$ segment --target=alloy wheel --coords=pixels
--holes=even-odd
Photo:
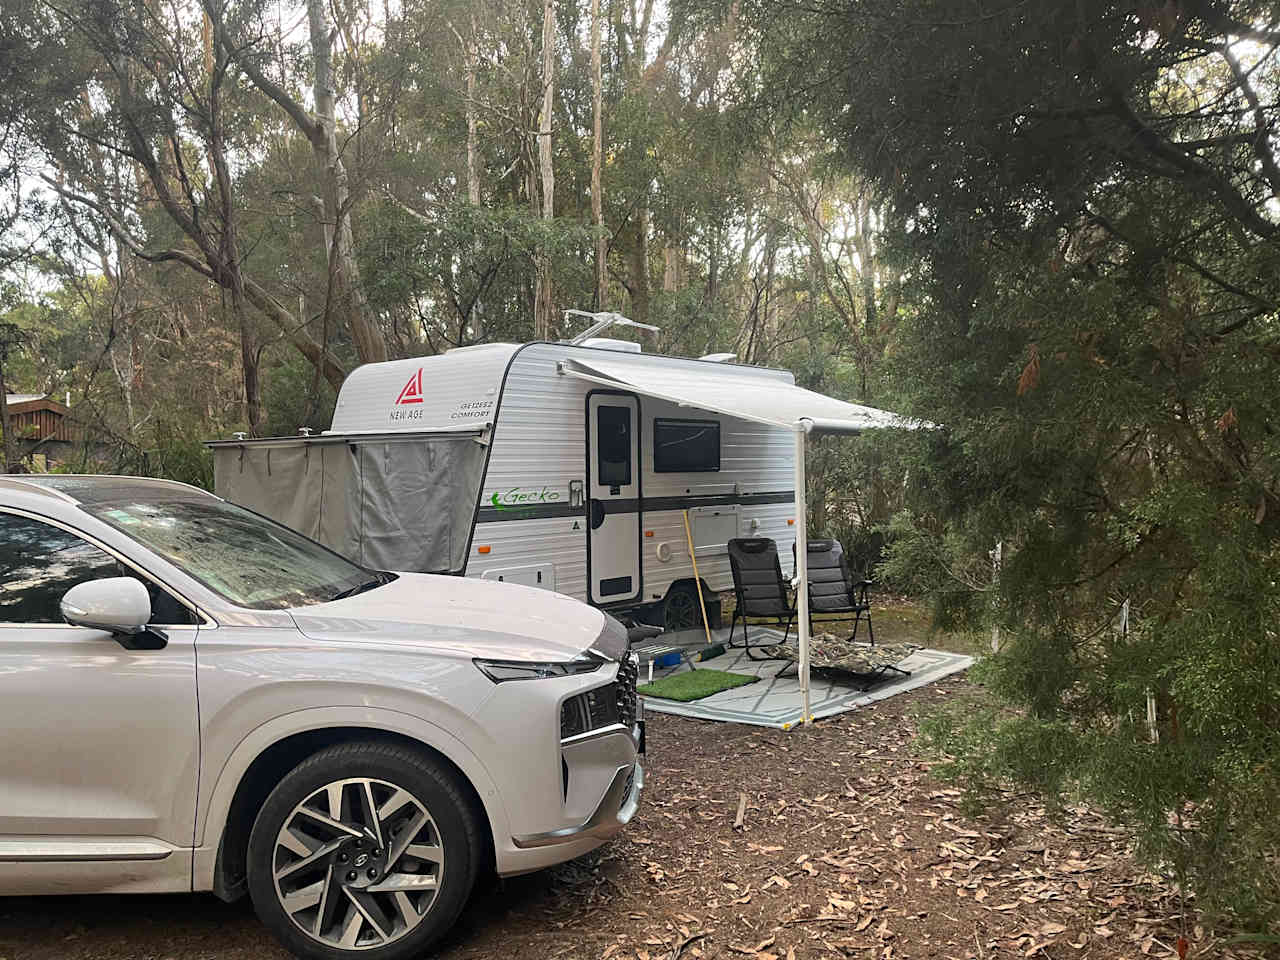
[[[353,778],[334,781],[315,791],[292,810],[276,836],[272,867],[276,896],[293,923],[307,935],[327,945],[348,951],[386,946],[410,933],[431,910],[443,880],[444,852],[439,831],[425,804],[408,790],[381,779]]]

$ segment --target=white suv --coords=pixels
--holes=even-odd
[[[635,693],[636,668],[623,626],[594,608],[554,593],[490,581],[366,570],[278,524],[184,484],[135,478],[42,476],[0,480],[0,894],[211,891],[228,900],[248,891],[263,922],[294,952],[307,958],[393,960],[418,955],[456,920],[481,869],[510,876],[583,855],[620,830],[637,810],[643,783],[643,729]]]

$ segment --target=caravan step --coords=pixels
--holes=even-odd
[[[652,662],[656,668],[660,668],[678,665],[685,651],[684,648],[662,643],[653,643],[633,646],[631,651],[638,656],[641,665]]]

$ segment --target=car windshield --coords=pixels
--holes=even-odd
[[[84,509],[167,560],[233,604],[252,609],[276,609],[332,601],[386,583],[390,576],[365,569],[282,525],[237,506],[214,498],[200,499],[125,500],[84,505]]]

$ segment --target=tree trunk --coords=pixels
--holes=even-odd
[[[864,340],[859,361],[861,372],[860,400],[870,401],[869,384],[871,367],[875,359],[875,345],[878,339],[879,323],[876,284],[876,268],[872,243],[872,213],[869,188],[863,184],[857,203],[857,227],[855,238],[860,268],[860,280],[864,311]]]
[[[555,34],[554,0],[545,0],[542,39],[542,84],[543,92],[539,130],[539,161],[542,191],[542,219],[548,223],[554,218],[554,173],[552,159],[552,113],[554,102]],[[553,303],[550,255],[545,248],[538,257],[535,296],[535,339],[549,339],[551,334]]]
[[[478,124],[476,104],[476,91],[479,51],[479,43],[474,9],[471,14],[471,33],[465,48],[465,74],[467,141],[467,186],[469,203],[477,209],[481,204],[481,198],[478,165]],[[484,341],[485,321],[482,301],[478,296],[471,310],[470,324],[472,337],[476,342]],[[478,258],[481,246],[478,234],[473,245]]]
[[[865,185],[858,198],[856,243],[860,265],[860,275],[864,309],[865,332],[869,338],[874,336],[878,325],[875,280],[875,269],[873,255],[871,233],[871,211],[868,191]]]
[[[386,343],[381,331],[372,320],[362,284],[350,222],[351,199],[348,176],[339,152],[336,136],[335,98],[331,62],[331,40],[324,0],[307,0],[314,73],[315,124],[311,132],[311,140],[323,186],[326,217],[334,231],[334,241],[326,250],[330,275],[342,310],[346,315],[358,356],[362,362],[376,362],[387,359]]]
[[[226,158],[226,147],[221,109],[222,101],[222,85],[213,75],[214,55],[211,28],[206,54],[210,70],[209,127],[208,154],[210,165],[215,174],[221,209],[222,226],[219,247],[219,253],[226,277],[225,289],[230,293],[233,321],[240,338],[244,415],[251,436],[258,436],[261,423],[261,405],[257,339],[246,310],[244,284],[238,241],[238,218],[231,171]],[[219,49],[219,59],[226,53]],[[218,77],[225,75],[219,70]]]
[[[110,340],[109,361],[121,390],[128,430],[132,431],[136,425],[134,402],[134,387],[139,378],[135,363],[133,320],[136,299],[134,279],[135,267],[122,241],[118,240],[114,251],[116,288],[110,304],[111,323],[115,336]],[[122,189],[117,177],[117,189]]]
[[[603,142],[602,119],[602,77],[600,0],[591,0],[591,61],[593,92],[593,145],[591,183],[591,195],[593,222],[596,230],[595,249],[595,263],[596,285],[594,303],[596,309],[604,309],[606,281],[607,239],[604,233],[602,181],[602,160]]]
[[[239,325],[245,418],[249,428],[250,436],[256,437],[260,435],[262,414],[258,344],[248,316],[242,296],[236,296],[233,292],[233,312]]]
[[[631,250],[632,307],[630,313],[632,319],[643,323],[648,321],[650,302],[649,267],[648,258],[649,208],[647,194],[639,206],[636,217],[635,240]]]
[[[467,177],[468,199],[473,206],[480,206],[480,188],[477,164],[478,142],[478,124],[476,106],[476,90],[478,63],[478,40],[474,11],[471,16],[471,36],[466,46],[465,57],[466,118],[467,126]]]
[[[20,456],[9,418],[7,395],[6,369],[11,352],[15,350],[23,338],[21,331],[14,323],[0,322],[0,430],[2,437],[0,448],[3,458],[3,473],[15,472]]]
[[[7,359],[7,348],[4,344],[0,344],[0,433],[2,431],[3,473],[11,473],[16,460],[15,455],[13,437],[10,427],[7,398],[7,387],[5,383],[4,370]]]
[[[705,302],[709,308],[714,309],[718,301],[720,291],[721,235],[721,226],[718,218],[712,222],[711,239],[708,254],[707,282],[705,297]],[[748,211],[746,228],[743,234],[750,235],[750,215]]]
[[[776,188],[773,178],[766,180],[764,203],[764,213],[766,226],[764,254],[765,261],[764,266],[765,281],[762,312],[763,326],[770,343],[778,341],[778,307],[774,293],[774,289],[777,270],[777,256],[779,244]]]
[[[202,14],[202,40],[205,75],[206,79],[212,76],[214,68],[214,57],[213,26],[212,21],[207,11]]]
[[[664,260],[663,289],[664,293],[671,293],[678,292],[682,281],[682,270],[683,252],[681,248],[672,242],[666,242],[663,249]]]

